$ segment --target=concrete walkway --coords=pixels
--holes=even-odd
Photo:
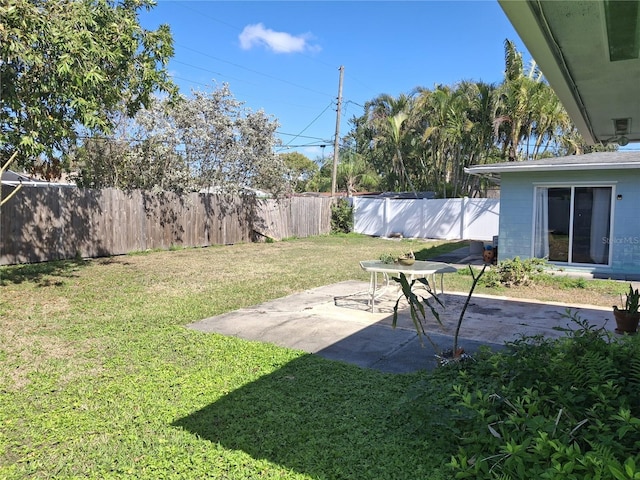
[[[406,303],[403,299],[397,328],[392,328],[393,307],[399,294],[395,288],[376,302],[376,312],[371,314],[368,304],[368,282],[348,281],[313,289],[265,303],[192,323],[188,327],[201,331],[236,336],[244,339],[266,342],[319,355],[328,359],[341,361],[386,372],[401,373],[434,368],[437,363],[434,350],[426,339],[421,344],[410,318]],[[482,345],[495,349],[503,347],[505,342],[517,339],[524,335],[539,335],[554,338],[566,335],[557,328],[577,328],[566,316],[568,308],[592,325],[605,328],[613,332],[615,325],[611,309],[589,306],[543,303],[489,296],[474,295],[468,307],[460,333],[459,343],[467,353],[472,353]],[[441,297],[446,308],[438,307],[443,326],[439,325],[431,315],[427,330],[439,351],[452,348],[455,327],[467,293],[446,293]]]

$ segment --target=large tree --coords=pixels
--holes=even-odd
[[[117,116],[116,127],[109,136],[100,135],[84,139],[81,146],[70,155],[71,160],[70,165],[76,184],[81,187],[98,189],[111,187],[126,190],[134,189],[181,192],[194,190],[194,183],[183,155],[179,148],[180,136],[174,124],[169,106],[170,102],[154,101],[150,106],[139,111],[134,119],[128,119],[124,112]]]
[[[140,110],[127,129],[129,136],[92,139],[84,148],[91,146],[91,155],[83,154],[81,149],[78,157],[79,183],[89,186],[181,191],[188,190],[233,193],[255,189],[265,190],[277,195],[287,187],[287,170],[284,159],[273,151],[278,143],[275,133],[279,123],[261,110],[253,111],[234,98],[226,83],[211,92],[194,91],[190,97],[180,95],[174,98],[159,99],[148,108]],[[121,157],[115,159],[109,155],[113,152]],[[114,174],[113,169],[118,169],[118,175]],[[126,148],[119,148],[124,143]]]
[[[375,163],[376,170],[386,173],[387,187],[393,190],[403,190],[408,188],[415,191],[414,185],[408,172],[411,168],[406,165],[406,157],[411,148],[410,142],[412,137],[411,122],[406,121],[411,118],[414,102],[411,96],[402,94],[397,98],[384,94],[365,104],[365,114],[372,133],[372,147],[382,153],[376,159],[382,163]]]
[[[533,60],[525,72],[522,55],[510,40],[505,40],[505,77],[503,83],[497,88],[495,100],[494,128],[498,141],[502,146],[503,156],[510,161],[529,159],[528,141],[533,140],[532,135],[539,120],[542,111],[547,108],[546,103],[556,98],[555,94],[543,80],[542,74]],[[547,132],[542,130],[540,135],[544,136]]]
[[[337,176],[339,188],[344,189],[349,197],[355,193],[375,189],[380,185],[381,179],[367,162],[363,156],[353,151],[349,151],[340,152],[340,160],[337,169]]]
[[[336,174],[337,180],[337,187],[339,191],[345,191],[349,197],[358,192],[370,191],[376,189],[380,186],[382,179],[363,155],[350,148],[344,148],[340,151]],[[332,184],[332,170],[333,164],[332,159],[327,159],[322,166],[318,174],[309,182],[309,186],[320,192],[330,192]]]
[[[17,152],[17,162],[30,170],[39,164],[45,174],[55,176],[59,171],[62,160],[79,136],[111,131],[111,112],[122,107],[130,116],[149,103],[153,91],[175,92],[175,88],[169,78],[166,65],[173,52],[172,40],[168,25],[153,31],[143,29],[139,24],[138,10],[152,8],[152,0],[4,0],[0,5],[0,159],[5,160]]]
[[[432,89],[419,87],[410,95],[402,94],[396,98],[383,94],[366,103],[363,115],[352,120],[354,128],[347,137],[348,141],[383,178],[383,185],[392,190],[408,189],[433,190],[440,196],[481,195],[487,186],[486,182],[464,173],[464,167],[504,160],[532,160],[547,156],[560,154],[564,151],[579,152],[584,150],[581,138],[572,133],[575,129],[562,105],[534,62],[526,69],[521,56],[511,41],[505,40],[505,78],[498,86],[482,82],[462,81],[454,85],[437,85]]]
[[[226,83],[210,93],[195,91],[190,98],[184,98],[170,110],[173,123],[177,130],[186,161],[199,189],[211,188],[223,189],[227,192],[243,188],[263,189],[275,194],[280,194],[285,187],[285,164],[274,149],[280,143],[274,135],[279,125],[277,121],[262,110],[253,111],[233,96]]]
[[[299,152],[287,152],[279,155],[286,168],[286,177],[291,191],[300,193],[308,190],[309,183],[320,171],[318,164]]]

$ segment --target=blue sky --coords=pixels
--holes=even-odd
[[[340,134],[344,135],[350,130],[349,119],[362,114],[364,103],[382,94],[397,95],[410,93],[417,87],[431,88],[437,84],[453,85],[462,80],[479,80],[498,83],[502,80],[504,68],[504,39],[513,40],[527,63],[530,57],[497,1],[303,1],[181,1],[159,0],[157,6],[150,11],[141,13],[141,23],[146,28],[154,28],[163,23],[169,24],[174,38],[175,54],[169,66],[170,72],[183,93],[188,95],[193,90],[211,91],[217,85],[228,83],[234,97],[254,111],[261,109],[279,121],[278,135],[287,148],[278,151],[298,151],[315,160],[324,155],[329,156],[333,150],[340,66],[344,66],[343,103]]]

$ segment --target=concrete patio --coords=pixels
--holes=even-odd
[[[392,328],[393,307],[398,296],[397,288],[392,289],[376,302],[375,312],[371,313],[368,303],[368,283],[357,281],[346,281],[309,290],[261,304],[192,323],[188,327],[196,330],[234,336],[249,340],[266,342],[319,355],[325,358],[349,363],[386,372],[401,373],[434,368],[437,364],[434,350],[425,338],[422,346],[413,326],[406,301],[402,300],[397,328]],[[468,307],[460,333],[459,343],[468,354],[483,346],[495,349],[503,348],[505,342],[517,339],[524,335],[542,335],[550,339],[566,335],[557,328],[577,328],[566,315],[568,308],[592,325],[614,331],[615,325],[611,309],[591,306],[545,303],[474,294]],[[426,327],[430,337],[440,350],[452,348],[455,327],[467,293],[446,292],[441,298],[446,308],[438,307],[442,326],[429,314],[430,321]]]

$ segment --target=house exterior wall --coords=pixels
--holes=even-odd
[[[541,183],[574,185],[582,183],[611,183],[614,188],[612,229],[609,242],[612,255],[611,266],[567,266],[566,269],[575,269],[586,270],[602,277],[633,280],[640,279],[640,219],[638,213],[640,209],[640,170],[625,169],[627,170],[600,170],[537,172],[517,172],[501,173],[501,202],[499,228],[499,260],[511,259],[517,256],[523,259],[532,257],[534,198],[534,186]]]
[[[512,259],[518,256],[523,259],[531,257],[532,228],[533,222],[533,186],[528,176],[519,174],[502,174],[500,183],[501,191],[501,205],[499,223],[499,245],[498,260]]]

